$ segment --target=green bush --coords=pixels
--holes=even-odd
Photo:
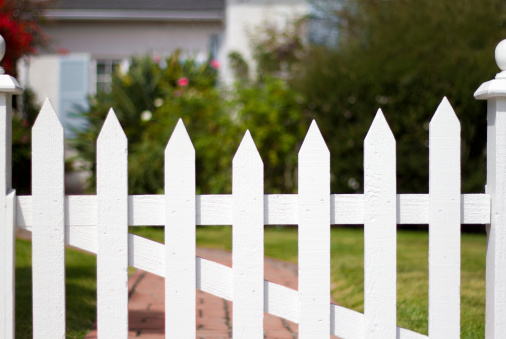
[[[164,150],[177,121],[181,118],[185,124],[196,151],[197,193],[231,193],[231,170],[233,157],[246,129],[250,129],[264,162],[265,172],[265,192],[291,192],[296,191],[296,175],[297,153],[309,124],[303,117],[299,102],[303,99],[286,85],[285,81],[273,76],[265,75],[252,78],[245,72],[240,76],[230,90],[219,84],[215,62],[199,64],[192,59],[181,60],[179,53],[175,53],[160,64],[147,57],[133,58],[128,72],[122,73],[118,68],[112,75],[111,92],[98,92],[96,97],[90,98],[90,109],[82,114],[89,120],[89,128],[85,131],[78,132],[73,144],[78,151],[78,157],[84,160],[84,168],[92,173],[89,183],[90,190],[94,191],[95,181],[94,170],[96,166],[95,151],[96,140],[109,109],[113,108],[127,136],[129,145],[129,194],[163,193],[164,181],[163,172]],[[240,60],[243,67],[250,67],[235,53],[236,60]]]

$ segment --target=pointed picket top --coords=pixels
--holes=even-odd
[[[382,111],[381,109],[378,109],[374,119],[364,140],[364,145],[376,144],[381,142],[383,145],[383,139],[385,142],[388,140],[395,142],[395,138]]]
[[[444,97],[441,102],[431,120],[429,126],[429,131],[434,132],[437,130],[440,133],[445,133],[451,129],[452,130],[454,129],[460,131],[460,122],[448,99]]]
[[[263,162],[254,141],[249,130],[247,130],[234,156],[233,161],[233,165],[238,161],[245,161],[241,159],[250,159],[250,161],[255,161],[260,164],[263,164]]]
[[[165,154],[166,158],[169,154],[176,155],[185,154],[189,152],[192,154],[196,153],[194,147],[190,137],[185,127],[183,120],[180,118],[166,146],[165,150]]]
[[[324,139],[321,133],[315,120],[313,120],[303,142],[301,147],[299,151],[299,157],[304,153],[322,152],[330,154],[330,152]]]
[[[37,130],[47,135],[48,130],[55,131],[60,131],[60,129],[63,134],[63,127],[49,99],[46,99],[32,128],[33,133],[37,133]]]
[[[126,136],[118,119],[112,107],[109,111],[101,130],[97,139],[97,144],[104,142],[109,139],[113,138],[126,141],[127,140]]]

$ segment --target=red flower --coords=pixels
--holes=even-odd
[[[60,48],[62,47],[56,49],[57,54],[62,55],[67,55],[69,52],[69,50],[65,48]]]
[[[188,86],[189,82],[189,80],[185,77],[181,77],[183,78],[179,78],[177,81],[178,86],[184,87]]]

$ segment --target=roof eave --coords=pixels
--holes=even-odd
[[[224,10],[218,10],[136,10],[74,10],[52,9],[46,11],[45,16],[47,19],[59,21],[96,21],[109,21],[113,20],[130,21],[218,21],[223,21],[224,17]]]

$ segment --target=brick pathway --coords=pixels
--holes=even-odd
[[[142,271],[137,271],[129,280],[130,295],[129,306],[129,338],[152,339],[164,338],[164,278]],[[203,338],[207,339],[232,338],[232,303],[204,292],[197,290],[197,339]],[[287,286],[293,289],[297,289],[297,265],[267,258],[265,258],[265,278],[270,281]],[[264,319],[264,338],[297,339],[298,325],[266,313]],[[231,253],[219,250],[198,248],[197,255],[203,258],[215,261],[231,267]],[[97,338],[96,330],[92,330],[84,339],[93,339]]]

